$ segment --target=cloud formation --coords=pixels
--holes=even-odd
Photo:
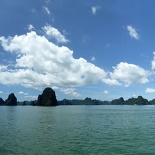
[[[91,9],[92,14],[95,15],[96,15],[97,11],[101,8],[98,6],[92,6]]]
[[[105,90],[104,91],[103,93],[105,94],[109,94],[109,91]]]
[[[15,61],[9,65],[4,65],[0,64],[0,83],[6,85],[15,85],[15,84],[37,89],[42,89],[48,86],[58,89],[66,94],[72,95],[77,97],[81,95],[76,92],[75,87],[80,86],[91,84],[94,84],[100,81],[106,84],[111,85],[122,85],[127,87],[135,83],[139,83],[143,84],[149,81],[148,77],[151,73],[136,65],[125,62],[121,62],[115,66],[111,72],[105,72],[104,69],[98,67],[83,58],[74,59],[73,54],[74,52],[65,46],[59,46],[48,40],[50,38],[54,39],[59,43],[65,43],[69,41],[55,28],[49,25],[45,25],[42,29],[46,35],[39,35],[34,31],[32,31],[22,35],[16,35],[13,37],[10,36],[6,38],[5,36],[0,37],[0,41],[1,45],[5,51],[14,55],[15,57]],[[155,57],[152,63],[152,68],[155,69]],[[92,61],[94,61],[96,57],[92,57]],[[106,90],[104,93],[108,93]]]
[[[155,68],[155,52],[153,52],[153,56],[154,54],[153,59],[151,63],[152,65],[152,70],[154,70]]]
[[[91,61],[95,61],[97,59],[93,56],[91,59]]]
[[[148,76],[150,75],[150,72],[145,70],[142,68],[138,66],[133,64],[129,64],[126,62],[121,62],[115,67],[113,67],[114,71],[110,73],[110,78],[115,84],[116,82],[116,86],[117,85],[124,83],[122,84],[126,86],[125,87],[131,86],[130,85],[135,83],[139,83],[143,84],[149,82]],[[110,80],[109,81],[110,83]]]
[[[17,94],[27,95],[29,94],[22,91],[18,91],[20,92],[17,92]]]
[[[28,30],[31,31],[34,29],[35,29],[33,25],[31,24],[28,25]]]
[[[68,95],[70,95],[76,97],[82,96],[78,93],[77,93],[75,88],[62,88],[59,90]]]
[[[155,93],[155,89],[150,88],[146,88],[145,92],[148,93]]]
[[[139,40],[139,36],[135,28],[133,28],[130,24],[129,26],[128,24],[127,29],[131,38],[133,38],[137,40]]]
[[[68,38],[67,40],[65,36],[60,33],[57,29],[49,25],[47,25],[42,28],[47,37],[55,39],[58,43],[65,43],[69,42]]]
[[[43,10],[49,15],[50,15],[50,11],[48,7],[43,6]]]
[[[64,46],[59,47],[48,40],[46,37],[38,35],[33,31],[26,34],[12,37],[4,38],[6,37],[0,37],[0,41],[2,46],[4,50],[12,53],[16,55],[16,61],[13,68],[6,66],[0,64],[0,83],[8,85],[14,84],[18,84],[23,86],[28,87],[39,89],[45,88],[46,86],[71,87],[78,86],[95,83],[102,80],[106,77],[106,72],[102,69],[82,58],[76,59],[73,58],[73,51],[68,48]]]

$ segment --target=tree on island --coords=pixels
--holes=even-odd
[[[13,94],[15,93],[11,93],[5,101],[5,105],[12,106],[17,106],[17,99],[15,95]]]
[[[45,88],[42,94],[38,96],[38,99],[36,103],[37,106],[56,106],[57,105],[57,101],[56,97],[55,92],[53,89],[48,87],[49,88]]]

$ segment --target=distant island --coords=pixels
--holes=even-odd
[[[69,100],[65,99],[61,101],[58,101],[58,105],[155,105],[155,99],[154,99],[150,101],[149,101],[141,96],[136,97],[138,98],[132,98],[134,97],[127,99],[129,100],[124,100],[123,97],[118,98],[120,99],[115,99],[111,101],[104,101],[88,98],[83,99],[85,100],[75,100],[77,99]]]
[[[77,99],[67,100],[69,99],[64,99],[60,101],[57,101],[55,93],[55,91],[51,88],[48,87],[44,89],[42,94],[40,95],[38,95],[38,99],[33,101],[23,101],[21,102],[17,101],[17,99],[14,93],[11,93],[5,101],[1,98],[0,99],[0,106],[15,106],[19,105],[26,106],[24,105],[41,106],[50,106],[67,105],[155,105],[155,99],[149,101],[141,96],[139,96],[136,98],[133,97],[128,99],[129,100],[124,100],[123,96],[118,99],[115,99],[111,101],[103,101],[95,99],[88,98],[88,97],[83,100]]]

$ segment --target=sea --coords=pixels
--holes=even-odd
[[[96,105],[88,106],[82,105],[84,106],[64,106],[48,107],[26,106],[0,106],[0,155],[155,155],[155,106],[148,105],[146,106],[132,106]]]

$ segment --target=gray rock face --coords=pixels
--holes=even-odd
[[[13,94],[15,93],[11,93],[5,101],[5,104],[9,106],[17,106],[17,99],[15,95]]]
[[[36,104],[38,106],[56,106],[57,105],[57,101],[56,97],[55,92],[54,90],[48,87],[49,88],[45,88],[42,94],[38,96],[38,100]]]

